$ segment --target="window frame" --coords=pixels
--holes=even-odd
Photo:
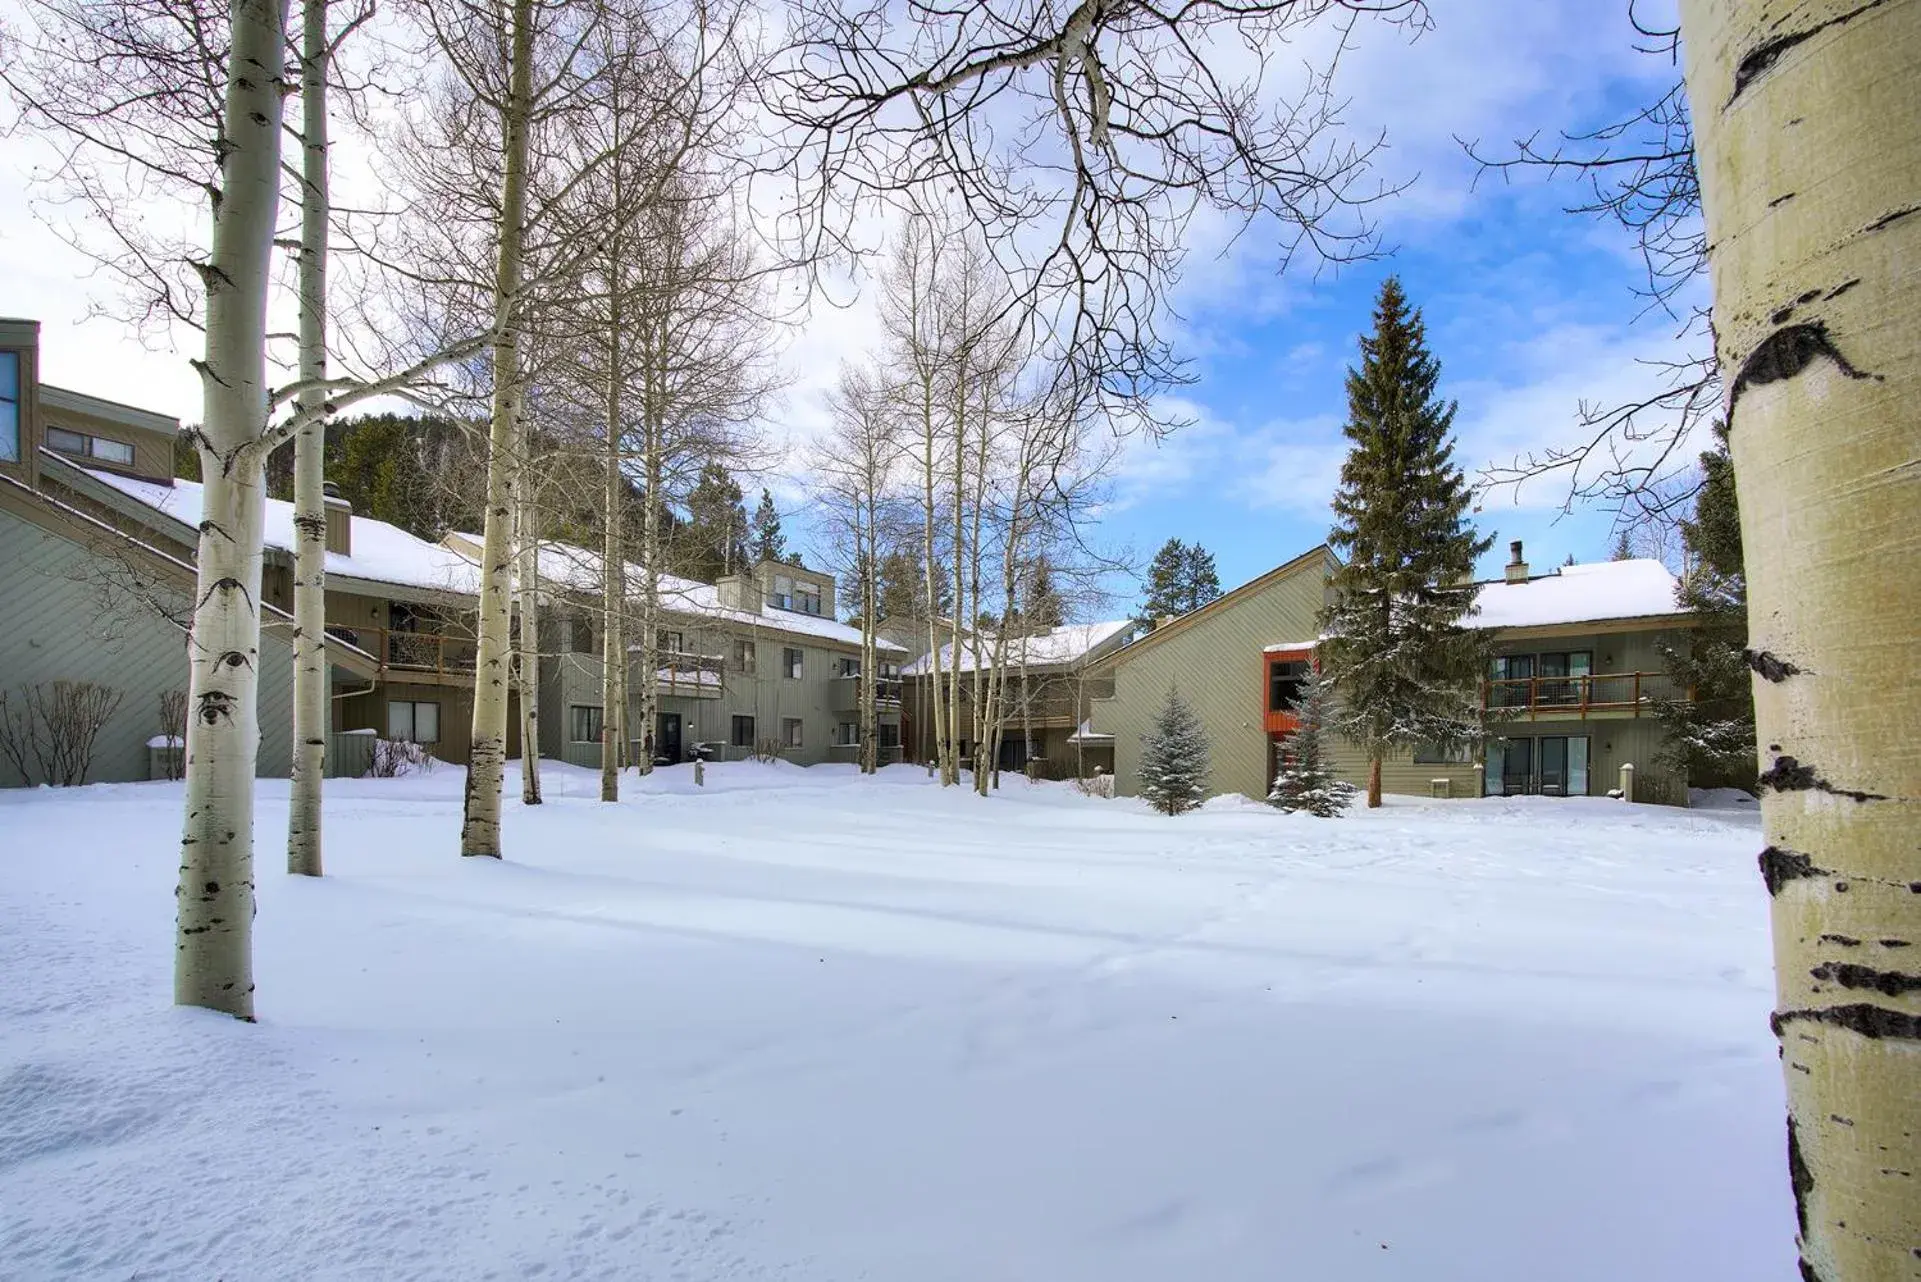
[[[744,674],[753,675],[757,669],[757,649],[754,640],[743,638],[734,638],[734,659],[736,668]]]
[[[570,743],[585,744],[597,744],[602,741],[604,726],[604,707],[597,705],[568,705],[568,734]],[[581,737],[579,733],[580,724],[585,719],[591,731],[590,737]]]
[[[1451,747],[1444,747],[1432,741],[1422,741],[1415,744],[1412,751],[1413,764],[1428,766],[1457,766],[1474,764],[1472,745],[1464,741]]]
[[[804,719],[796,717],[781,718],[781,742],[783,747],[793,749],[804,747]]]
[[[755,717],[751,714],[733,714],[731,719],[729,743],[731,747],[752,749],[755,745]],[[745,738],[741,733],[745,726]]]
[[[823,597],[822,585],[817,583],[795,581],[795,609],[799,612],[816,617],[821,616]]]
[[[1268,662],[1268,713],[1288,713],[1298,710],[1305,685],[1312,673],[1312,662],[1308,660],[1274,660]],[[1282,686],[1289,684],[1293,687],[1293,697],[1290,702],[1281,697]],[[1298,673],[1289,673],[1286,669],[1298,669]]]
[[[783,646],[782,671],[784,680],[802,680],[804,673],[804,649],[800,647]]]
[[[23,408],[22,375],[25,363],[20,349],[0,349],[0,366],[11,371],[11,394],[6,389],[7,377],[0,372],[0,463],[20,463],[25,449]],[[6,420],[10,415],[11,421],[10,430]]]
[[[438,700],[389,699],[386,704],[387,712],[386,738],[390,740],[413,743],[422,747],[434,747],[439,745],[440,708]],[[434,735],[430,740],[419,737],[420,710],[424,708],[432,709]],[[408,734],[395,734],[394,713],[401,708],[407,709]]]
[[[860,746],[860,728],[858,722],[844,722],[836,723],[834,746],[843,748]]]

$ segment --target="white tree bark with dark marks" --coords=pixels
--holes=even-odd
[[[290,874],[318,876],[323,872],[322,797],[328,715],[325,639],[325,515],[324,478],[328,226],[329,220],[327,86],[330,55],[327,27],[328,0],[304,0],[301,60],[302,218],[299,252],[299,380],[309,388],[298,399],[305,418],[294,439],[294,504],[295,510],[293,738],[286,868]]]
[[[495,324],[491,358],[494,380],[488,453],[471,756],[465,791],[461,855],[501,858],[500,821],[511,663],[510,635],[513,501],[518,460],[524,391],[520,382],[518,311],[520,306],[533,84],[533,0],[512,0],[508,92],[501,111],[504,128],[503,171],[494,292]]]
[[[540,591],[538,511],[532,493],[531,451],[533,432],[524,428],[521,434],[520,484],[516,486],[514,509],[516,563],[514,576],[518,632],[515,661],[515,674],[519,708],[523,806],[542,805],[539,745],[539,631]]]
[[[1889,1282],[1921,1278],[1921,805],[1921,687],[1910,675],[1921,596],[1921,150],[1921,0],[1683,0],[1683,29],[1709,243],[1718,359],[1723,372],[1749,582],[1749,615],[1767,847],[1760,860],[1772,903],[1780,1040],[1788,1100],[1788,1164],[1798,1212],[1801,1277],[1822,1282]]]
[[[253,787],[259,735],[257,709],[265,449],[268,403],[265,334],[273,240],[279,197],[286,6],[276,0],[235,0],[231,12],[231,49],[222,123],[224,145],[206,269],[205,354],[202,364],[203,421],[198,440],[205,489],[191,635],[189,713],[186,741],[186,808],[178,884],[175,1001],[253,1019]]]

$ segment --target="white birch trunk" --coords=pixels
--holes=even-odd
[[[510,678],[511,527],[522,396],[519,350],[520,303],[532,85],[532,28],[534,0],[513,0],[509,90],[503,113],[503,179],[494,296],[496,332],[491,353],[494,380],[486,489],[471,756],[465,791],[461,851],[464,856],[501,857],[500,822]]]
[[[607,433],[602,591],[602,685],[603,713],[600,798],[604,802],[618,801],[620,749],[624,739],[625,705],[621,678],[624,665],[624,491],[620,449],[621,395],[620,299],[618,285],[610,285],[609,361],[606,386]],[[610,265],[617,262],[617,242],[608,255]]]
[[[641,610],[638,666],[639,696],[637,715],[641,747],[635,765],[641,776],[651,775],[658,746],[655,741],[658,723],[659,669],[659,586],[664,548],[661,528],[664,440],[655,401],[651,397],[644,407],[645,462],[647,491],[642,554]]]
[[[326,376],[326,285],[329,227],[327,76],[328,65],[327,0],[304,0],[301,65],[302,141],[302,216],[299,269],[299,379],[314,386],[298,399],[306,419],[294,438],[294,523],[296,540],[293,588],[294,648],[292,752],[287,857],[288,873],[319,877],[323,872],[322,795],[329,708],[326,691],[325,616],[326,515],[324,494],[325,392],[318,385]]]
[[[274,0],[235,0],[231,10],[231,51],[223,114],[226,151],[221,164],[221,194],[214,213],[208,268],[201,449],[204,501],[190,642],[190,684],[182,854],[176,896],[175,1001],[253,1019],[253,788],[259,736],[257,705],[264,498],[262,441],[267,413],[265,339],[271,253],[279,198],[285,4]]]
[[[1814,1282],[1890,1282],[1921,1277],[1921,890],[1921,683],[1912,678],[1916,622],[1921,615],[1921,97],[1921,0],[1780,4],[1757,0],[1682,0],[1681,15],[1711,263],[1717,356],[1729,390],[1727,411],[1746,557],[1766,847],[1760,864],[1771,899],[1778,1005],[1774,1018],[1787,1086],[1789,1172],[1797,1208],[1802,1278]]]
[[[540,595],[538,522],[531,493],[531,476],[527,454],[523,452],[520,477],[515,496],[516,556],[515,585],[520,628],[515,666],[519,699],[523,806],[542,805],[539,742],[539,617]],[[523,446],[531,446],[531,432],[522,432]]]

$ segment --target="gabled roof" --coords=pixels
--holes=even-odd
[[[1467,620],[1474,627],[1493,629],[1524,628],[1609,620],[1685,616],[1688,612],[1676,603],[1677,578],[1660,562],[1649,558],[1570,565],[1516,584],[1498,580],[1479,584],[1476,596],[1476,613]]]
[[[1007,666],[1049,667],[1073,665],[1114,646],[1136,625],[1134,620],[1124,619],[1085,624],[1062,625],[1045,632],[1007,638],[1002,663]],[[988,659],[993,643],[990,637],[972,637],[963,641],[961,671],[972,671]],[[932,671],[932,655],[924,655],[903,669],[903,675],[922,675]],[[951,642],[940,649],[941,671],[953,670],[954,648]]]
[[[773,608],[757,612],[723,606],[717,586],[665,573],[659,579],[660,607],[676,614],[826,640],[857,647],[862,641],[860,629],[829,618]],[[555,540],[541,541],[538,566],[543,582],[597,597],[603,582],[603,556],[596,550]],[[454,531],[444,541],[445,548],[477,567],[485,539],[480,534]],[[643,566],[630,562],[625,565],[626,582],[633,583],[644,574]],[[904,647],[877,637],[879,651],[904,654]]]
[[[1206,604],[1164,623],[1127,644],[1115,656],[1117,662],[1124,662],[1174,633],[1186,629],[1241,600],[1267,588],[1302,569],[1316,558],[1332,559],[1331,550],[1323,544],[1310,549],[1267,572],[1225,593]]]
[[[47,533],[80,544],[93,554],[123,556],[130,567],[170,582],[175,588],[191,594],[196,579],[196,567],[43,491],[33,489],[12,478],[0,474],[0,506],[25,517]],[[372,654],[329,632],[322,641],[330,663],[369,680],[379,672],[379,662]],[[262,631],[292,631],[292,615],[269,602],[261,602]]]
[[[438,544],[430,543],[388,523],[356,515],[351,517],[350,554],[326,553],[326,574],[380,584],[477,597],[480,577],[473,563]],[[204,487],[199,483],[179,479],[168,485],[92,469],[75,469],[150,510],[179,523],[189,532],[185,540],[190,543],[196,539],[204,508]],[[265,501],[263,544],[291,556],[295,547],[292,502],[270,498]]]

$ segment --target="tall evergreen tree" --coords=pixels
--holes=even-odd
[[[1693,697],[1660,701],[1655,710],[1668,733],[1656,759],[1697,786],[1732,786],[1754,791],[1757,775],[1756,729],[1751,674],[1746,658],[1747,633],[1746,580],[1734,478],[1723,425],[1716,424],[1716,447],[1700,455],[1703,479],[1692,518],[1681,522],[1681,535],[1689,569],[1677,588],[1677,603],[1697,616],[1699,624],[1678,641],[1659,645],[1668,674],[1678,688]]]
[[[742,488],[719,461],[706,462],[686,500],[687,520],[676,550],[677,571],[706,583],[747,568],[751,555],[751,534]]]
[[[1018,621],[1029,631],[1043,631],[1061,626],[1065,621],[1065,605],[1054,583],[1051,563],[1045,555],[1036,558],[1024,579],[1018,611]]]
[[[764,487],[752,518],[751,554],[753,562],[779,561],[800,566],[800,557],[789,554],[778,513],[769,490]]]
[[[1618,531],[1616,541],[1611,552],[1611,561],[1622,561],[1634,559],[1634,554],[1632,549],[1628,530],[1624,528]]]
[[[1282,741],[1285,763],[1275,778],[1267,801],[1284,811],[1303,811],[1319,817],[1337,817],[1352,803],[1356,787],[1338,776],[1331,760],[1327,743],[1326,719],[1329,709],[1330,683],[1318,667],[1310,673],[1295,711],[1299,725]]]
[[[1360,339],[1361,362],[1347,375],[1349,452],[1333,504],[1336,520],[1329,542],[1347,559],[1332,577],[1333,601],[1320,615],[1325,639],[1319,654],[1338,701],[1328,718],[1329,727],[1358,744],[1369,756],[1368,806],[1380,805],[1382,760],[1397,746],[1426,742],[1458,744],[1475,736],[1478,685],[1484,671],[1484,647],[1479,635],[1461,625],[1474,605],[1473,565],[1493,540],[1479,537],[1467,520],[1472,494],[1452,452],[1451,427],[1457,406],[1436,396],[1440,365],[1427,348],[1420,312],[1410,308],[1397,278],[1387,278],[1376,302],[1373,334]]]
[[[1177,538],[1170,538],[1156,554],[1149,568],[1146,600],[1143,604],[1139,618],[1144,627],[1154,627],[1164,618],[1181,615],[1208,603],[1222,594],[1213,555],[1197,544],[1188,544]]]
[[[1209,767],[1210,746],[1201,721],[1172,687],[1148,732],[1142,736],[1139,772],[1141,795],[1157,810],[1170,816],[1196,809],[1205,798]]]
[[[882,619],[920,620],[926,609],[925,569],[919,550],[898,549],[882,554],[879,564],[879,614]],[[937,561],[935,592],[937,607],[943,613],[951,608],[951,577]]]

